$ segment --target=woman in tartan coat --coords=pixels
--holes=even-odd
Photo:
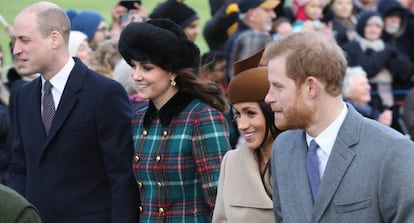
[[[199,50],[185,35],[176,24],[164,19],[153,19],[146,22],[129,24],[122,32],[119,43],[119,50],[126,61],[133,67],[132,76],[137,86],[139,97],[149,99],[149,104],[135,113],[132,122],[132,128],[135,151],[133,162],[133,169],[140,192],[141,203],[140,210],[140,222],[211,222],[215,202],[221,162],[223,156],[230,148],[228,127],[223,112],[228,109],[227,103],[216,85],[198,81],[194,72],[199,63]]]

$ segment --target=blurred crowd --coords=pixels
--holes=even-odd
[[[336,42],[345,53],[348,64],[342,92],[345,101],[349,103],[364,116],[377,121],[398,131],[414,141],[414,5],[412,0],[293,0],[288,4],[286,0],[275,1],[239,0],[209,0],[210,10],[210,17],[204,25],[200,24],[200,9],[194,8],[186,4],[185,0],[165,0],[150,11],[145,6],[145,1],[118,1],[111,10],[111,21],[106,21],[101,13],[93,9],[85,10],[70,8],[65,11],[71,23],[68,48],[71,57],[76,57],[92,70],[118,82],[125,88],[133,111],[137,111],[151,104],[150,99],[139,96],[133,71],[136,65],[125,59],[119,49],[121,34],[130,23],[141,23],[156,19],[168,19],[178,26],[188,40],[195,44],[196,38],[204,38],[208,46],[207,51],[201,54],[196,63],[194,75],[203,83],[216,83],[231,109],[223,113],[229,127],[228,139],[232,150],[241,142],[240,128],[234,118],[241,115],[233,108],[228,89],[231,82],[239,72],[233,64],[247,59],[274,41],[279,40],[293,33],[304,32],[311,30],[320,32]],[[12,143],[12,123],[15,118],[14,107],[16,93],[21,86],[39,77],[40,73],[28,74],[20,72],[13,50],[16,38],[10,38],[10,52],[0,49],[0,73],[7,73],[7,79],[0,82],[0,182],[8,186]],[[9,53],[13,56],[13,65],[7,70],[2,70],[3,55]],[[254,66],[266,66],[268,61],[261,61]],[[11,26],[6,29],[13,36]]]

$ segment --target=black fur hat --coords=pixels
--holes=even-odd
[[[184,68],[197,68],[199,64],[200,52],[199,48],[194,43],[187,39],[185,34],[175,23],[168,19],[152,19],[145,22],[135,22],[131,23],[125,27],[120,36],[118,47],[122,56],[128,64],[132,66],[132,60],[141,61],[148,61],[168,71],[172,71]]]

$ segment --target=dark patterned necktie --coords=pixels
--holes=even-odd
[[[308,176],[312,192],[313,200],[315,201],[316,199],[320,183],[319,163],[316,151],[319,147],[319,145],[314,141],[316,140],[311,140],[310,144],[308,149],[306,166],[307,168]]]
[[[47,79],[44,84],[43,91],[43,106],[42,117],[44,128],[47,135],[48,133],[50,128],[55,112],[55,108],[53,98],[53,96],[51,92],[51,88],[53,87],[49,81]]]

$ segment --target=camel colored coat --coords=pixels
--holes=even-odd
[[[268,196],[266,192],[260,176],[259,166],[253,150],[247,148],[245,144],[241,143],[238,148],[227,152],[222,160],[217,197],[213,217],[213,223],[222,223],[226,222],[233,223],[249,223],[253,222],[268,223],[273,223],[274,221],[273,207],[271,198]]]

